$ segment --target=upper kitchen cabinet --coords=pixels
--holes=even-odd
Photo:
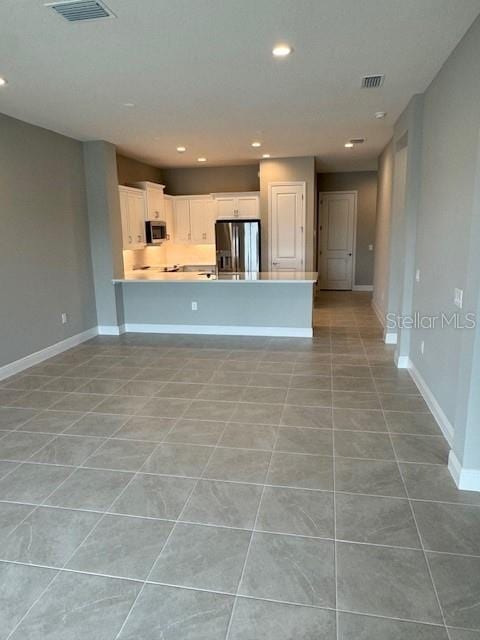
[[[214,204],[213,200],[208,196],[185,196],[185,197],[174,197],[174,234],[176,242],[185,244],[189,243],[194,244],[215,244],[215,220],[216,218]]]
[[[123,249],[137,249],[144,248],[145,244],[145,226],[146,204],[145,192],[143,190],[124,186],[120,186],[119,191],[122,227]]]
[[[165,221],[165,200],[164,193],[165,185],[163,185],[151,182],[139,182],[134,185],[144,191],[145,191],[146,201],[146,220],[152,220]]]
[[[244,192],[242,193],[220,193],[212,194],[215,202],[216,210],[216,216],[218,219],[229,218],[253,218],[255,219],[260,217],[259,196],[259,192]]]

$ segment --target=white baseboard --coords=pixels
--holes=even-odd
[[[98,333],[97,326],[49,346],[43,349],[1,367],[0,368],[0,380],[7,378],[44,361],[52,357],[70,349],[96,336]]]
[[[397,335],[398,334],[394,333],[387,332],[386,334],[385,332],[384,340],[385,344],[397,344]]]
[[[384,314],[380,308],[372,298],[372,300],[371,305],[379,321],[383,328],[385,325],[385,319]]]
[[[454,433],[454,428],[443,411],[434,395],[421,375],[418,371],[413,363],[409,361],[408,369],[415,383],[428,406],[432,414],[440,428],[449,445],[452,446]]]
[[[116,336],[120,335],[123,331],[122,332],[122,327],[120,327],[116,325],[99,325],[98,328],[98,335],[109,335]]]
[[[410,365],[410,361],[408,357],[409,356],[399,356],[395,353],[395,363],[398,369],[409,369]]]
[[[355,291],[364,291],[369,292],[373,291],[373,285],[353,285],[352,290]]]
[[[476,469],[469,469],[463,468],[453,450],[451,450],[449,454],[448,464],[448,468],[457,486],[460,490],[473,491],[480,491],[480,470]]]
[[[278,327],[218,325],[201,325],[147,324],[134,324],[127,323],[122,328],[124,332],[141,333],[189,334],[223,335],[256,336],[291,337],[313,337],[313,328],[304,327]]]

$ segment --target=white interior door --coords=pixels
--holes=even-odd
[[[304,271],[304,260],[305,242],[304,238],[305,218],[305,183],[270,183],[269,188],[269,224],[270,246],[270,271]]]
[[[320,260],[321,271],[320,276],[320,285],[322,289],[345,290],[351,290],[353,278],[353,260],[356,213],[356,192],[332,192],[322,194],[320,199],[321,207],[320,245],[321,249]]]

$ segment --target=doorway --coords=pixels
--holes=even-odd
[[[352,290],[354,281],[357,209],[357,191],[352,191],[320,192],[320,217],[319,266],[320,270],[319,279],[320,288],[330,290]]]

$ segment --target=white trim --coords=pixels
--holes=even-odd
[[[433,393],[413,363],[409,359],[408,369],[416,385],[428,406],[447,441],[450,446],[452,446],[454,434],[454,428],[443,411]]]
[[[373,290],[373,285],[355,285],[355,283],[352,287],[352,291],[357,291],[372,292]]]
[[[352,291],[373,291],[373,285],[370,290],[361,288],[357,289],[355,284],[356,264],[357,227],[358,215],[358,190],[340,190],[338,191],[323,191],[318,193],[318,225],[323,227],[322,214],[322,197],[330,195],[336,195],[349,194],[354,196],[354,202],[352,252],[352,271],[351,275]],[[317,263],[319,268],[318,273],[318,277],[319,287],[321,287],[322,279],[322,263],[321,256],[317,254]],[[322,250],[322,235],[319,228],[318,231],[319,240],[317,248],[318,253]],[[325,291],[330,289],[321,289]],[[357,286],[362,287],[362,285]]]
[[[306,189],[306,181],[277,181],[268,183],[267,216],[268,214],[268,229],[273,230],[272,219],[272,189],[276,187],[281,187],[283,186],[290,187],[294,186],[302,188],[302,226],[301,226],[303,238],[301,262],[304,271],[305,270],[307,249],[306,244],[306,200],[307,196]],[[273,249],[272,251],[273,233],[269,231],[268,235],[267,254],[267,263],[270,272],[279,271],[273,269],[272,260]]]
[[[376,300],[372,299],[371,304],[374,311],[382,327],[385,327],[385,320],[384,313],[375,301]]]
[[[98,333],[97,326],[63,340],[8,364],[0,367],[0,380],[7,378],[44,361],[52,357],[70,349],[96,336]]]
[[[385,344],[397,344],[397,333],[390,332],[386,332],[388,333],[385,333],[384,340]]]
[[[452,449],[449,454],[448,464],[448,468],[459,490],[476,491],[480,491],[480,470],[476,469],[467,469],[462,467],[456,455]]]
[[[124,332],[141,333],[189,334],[228,335],[263,336],[286,337],[312,337],[313,333],[313,329],[309,327],[284,327],[250,326],[216,325],[157,324],[134,324],[127,323],[122,328]]]
[[[409,369],[410,363],[408,356],[398,356],[396,352],[395,355],[395,363],[398,369]]]
[[[117,336],[121,334],[122,332],[120,327],[116,325],[99,325],[98,328],[98,335],[110,335]]]

